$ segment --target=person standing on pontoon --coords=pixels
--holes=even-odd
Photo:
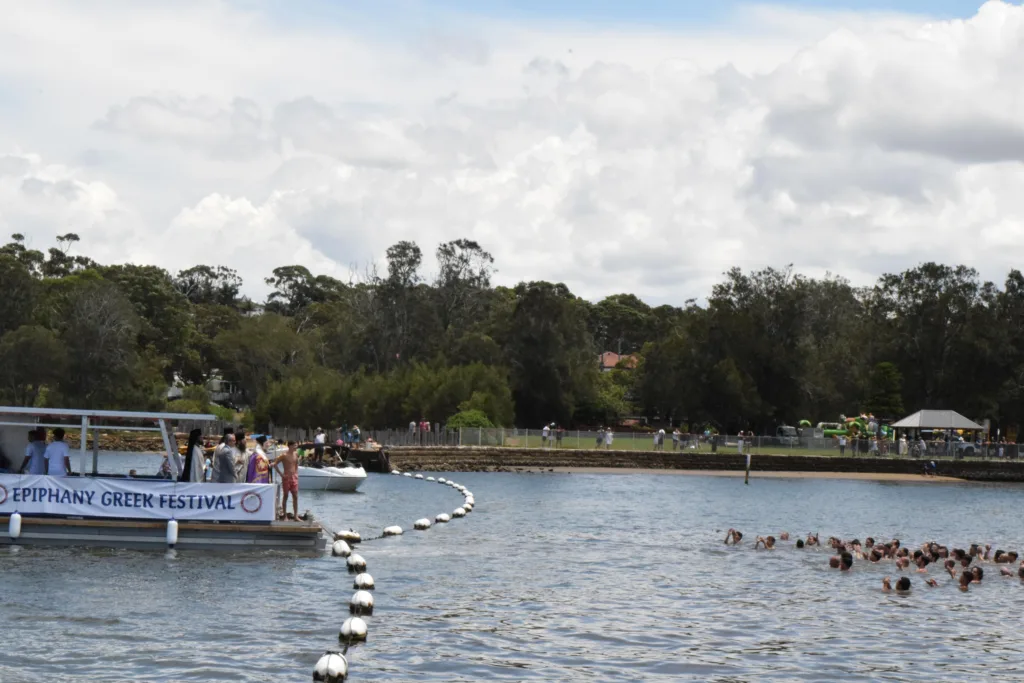
[[[236,455],[235,442],[235,434],[229,433],[224,436],[223,442],[214,451],[211,482],[216,483],[235,483],[235,459]]]
[[[45,437],[45,430],[41,429],[35,429],[28,432],[29,442],[26,448],[25,454],[25,458],[22,465],[21,473],[27,473],[33,475],[41,475],[46,474],[46,465],[45,452],[46,448]]]
[[[264,451],[263,446],[267,437],[260,435],[255,440],[257,445],[249,458],[247,470],[246,483],[266,484],[270,483],[270,468],[269,461]]]
[[[201,437],[202,433],[200,429],[193,429],[189,435],[184,462],[183,470],[178,480],[180,482],[191,482],[196,483],[205,481],[205,456],[201,444]]]
[[[54,477],[66,477],[71,469],[69,454],[69,448],[67,444],[64,440],[65,432],[62,428],[58,427],[52,431],[53,440],[46,448],[44,455],[47,462],[47,475]]]

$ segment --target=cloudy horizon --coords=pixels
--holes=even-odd
[[[381,261],[389,244],[413,239],[429,256],[438,243],[466,236],[495,255],[496,285],[531,280],[561,281],[588,300],[627,291],[655,304],[705,298],[728,268],[786,267],[814,277],[833,272],[859,285],[927,261],[970,265],[998,283],[1017,262],[1013,247],[1024,244],[1024,119],[1024,8],[1010,3],[872,1],[856,11],[813,0],[771,5],[728,2],[709,13],[698,3],[591,3],[489,2],[390,0],[380,3],[309,2],[300,12],[259,0],[156,2],[44,0],[6,4],[0,36],[0,228],[44,250],[69,230],[81,236],[78,252],[104,262],[149,262],[175,272],[199,263],[228,265],[244,277],[246,294],[262,299],[272,268],[297,263],[336,278]]]

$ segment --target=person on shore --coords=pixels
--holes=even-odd
[[[44,457],[47,462],[47,475],[54,477],[66,477],[71,470],[69,454],[70,450],[68,444],[64,441],[65,431],[59,427],[52,431],[53,441],[45,448]]]
[[[839,435],[839,444],[840,456],[845,455],[845,451],[847,442],[846,435]]]
[[[731,544],[735,545],[739,543],[742,539],[743,535],[742,533],[732,528],[730,528],[727,533],[724,542],[726,545]]]
[[[293,507],[293,519],[298,519],[298,459],[295,441],[288,441],[287,446],[287,451],[275,458],[272,465],[281,477],[283,493],[281,511],[282,518],[287,520],[287,505],[289,493],[292,497]],[[280,464],[282,469],[277,469]]]
[[[550,426],[546,423],[541,430],[541,447],[546,448],[548,444],[550,432]]]
[[[204,465],[205,457],[201,445],[201,441],[202,433],[200,429],[193,429],[189,434],[185,454],[183,470],[180,475],[178,481],[181,482],[194,482],[196,483],[205,481],[205,470]]]
[[[556,448],[561,448],[562,446],[565,431],[561,425],[558,425],[555,431],[556,441]]]
[[[672,433],[672,437],[673,451],[679,450],[681,433],[679,429],[675,428]]]
[[[45,436],[45,431],[41,429],[35,429],[28,432],[29,442],[25,451],[25,458],[22,464],[21,473],[26,473],[32,475],[41,475],[46,474],[46,462],[45,453],[46,449]]]
[[[614,434],[610,426],[605,433],[605,442],[607,450],[611,450],[613,444]]]
[[[211,481],[215,483],[234,483],[236,479],[235,476],[235,463],[236,455],[235,442],[236,436],[232,433],[227,433],[222,442],[214,452]]]
[[[318,427],[315,432],[314,441],[314,461],[318,464],[322,464],[324,453],[326,438],[323,429]]]
[[[599,449],[601,448],[604,440],[604,428],[600,427],[597,432],[596,437],[596,448]]]
[[[256,446],[249,459],[247,470],[246,483],[266,484],[270,482],[270,470],[269,461],[263,448],[266,438],[265,436],[261,435],[256,438]]]

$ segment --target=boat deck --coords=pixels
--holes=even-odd
[[[21,545],[84,546],[150,549],[166,549],[166,522],[158,521],[23,516],[21,534],[16,543]],[[321,551],[327,546],[320,524],[313,522],[278,521],[265,524],[179,521],[177,549],[225,550],[229,551],[270,549],[315,552]],[[0,516],[0,545],[14,544],[8,533],[9,515]]]

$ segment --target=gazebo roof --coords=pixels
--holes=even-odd
[[[958,413],[950,410],[921,410],[891,425],[894,428],[931,429],[985,430],[983,426],[978,424]]]

